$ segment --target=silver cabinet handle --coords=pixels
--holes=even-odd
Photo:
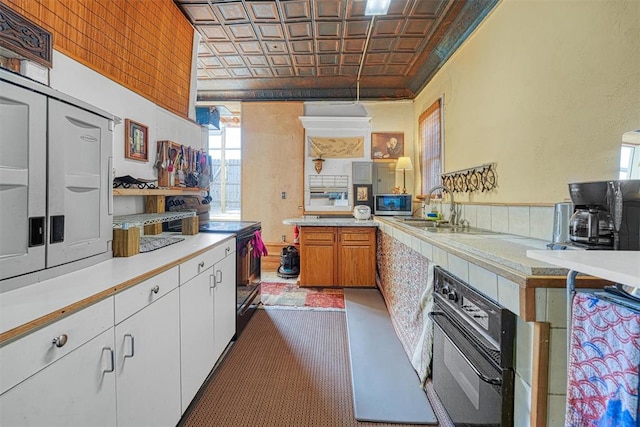
[[[216,287],[216,282],[214,274],[211,274],[209,275],[210,289],[215,289]]]
[[[130,358],[134,357],[134,339],[133,335],[129,334],[125,334],[124,336],[125,338],[129,337],[131,345],[130,346],[130,354],[126,355],[125,353],[124,358]]]
[[[204,260],[203,262],[202,260],[198,265],[199,268],[204,268],[205,264]]]
[[[66,344],[68,340],[68,336],[65,334],[60,335],[60,336],[53,338],[52,343],[53,344],[55,344],[58,348],[62,347]]]
[[[222,283],[222,270],[217,270],[216,273],[216,283]],[[219,280],[218,277],[218,272],[219,274]]]
[[[158,294],[159,290],[159,286],[157,285],[155,286],[151,289],[151,293]]]
[[[225,249],[225,256],[226,256],[230,253],[231,249],[232,248],[228,247]]]
[[[115,368],[115,358],[113,349],[109,347],[103,347],[103,354],[105,350],[106,351],[109,351],[110,355],[110,362],[111,366],[110,369],[106,369],[102,371],[105,373],[114,372]]]

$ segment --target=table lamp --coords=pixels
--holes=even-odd
[[[403,194],[407,194],[406,187],[406,171],[409,170],[413,170],[412,162],[411,161],[410,157],[399,157],[396,166],[396,170],[402,170],[403,172]]]

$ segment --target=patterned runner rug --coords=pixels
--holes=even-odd
[[[293,283],[268,283],[262,282],[261,287],[261,301],[264,306],[293,307],[301,309],[345,310],[343,291],[341,288],[314,288],[300,287]]]

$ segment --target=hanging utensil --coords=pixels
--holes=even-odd
[[[162,143],[162,147],[161,151],[162,155],[162,160],[161,167],[163,170],[166,169],[167,165],[166,158],[166,143],[164,140]]]
[[[619,236],[619,231],[621,226],[622,220],[623,200],[621,188],[619,182],[610,182],[613,197],[612,202],[612,211],[614,230],[614,250],[618,250],[620,245]]]
[[[174,148],[172,147],[168,149],[169,157],[168,172],[173,172],[176,158],[178,151]]]

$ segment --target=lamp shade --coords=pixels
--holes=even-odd
[[[410,157],[399,157],[396,166],[396,170],[413,170],[412,162]]]

